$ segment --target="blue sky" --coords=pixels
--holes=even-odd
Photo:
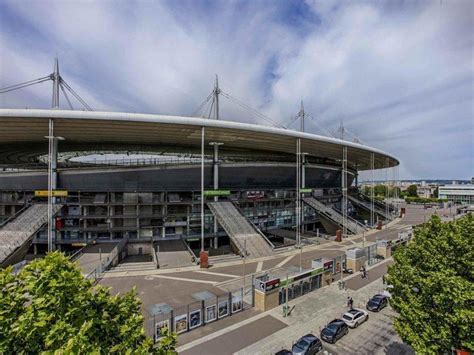
[[[474,175],[474,37],[474,2],[468,0],[400,1],[140,1],[14,1],[0,0],[0,88],[51,73],[55,54],[59,57],[62,76],[97,110],[122,111],[190,115],[210,92],[217,72],[222,89],[281,123],[287,123],[299,110],[300,101],[304,100],[306,110],[314,119],[307,122],[307,130],[319,134],[336,131],[342,120],[347,129],[365,143],[393,154],[401,160],[400,177],[466,179]],[[0,107],[49,107],[51,102],[51,84],[44,83],[34,87],[0,96]],[[221,114],[223,119],[265,124],[257,118],[245,114],[232,104],[223,100]]]

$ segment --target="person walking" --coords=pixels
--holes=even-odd
[[[348,300],[348,306],[351,311],[353,308],[353,301],[352,297],[349,297]]]

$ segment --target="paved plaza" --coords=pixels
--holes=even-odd
[[[287,318],[282,317],[281,307],[262,313],[252,308],[178,336],[179,351],[188,354],[223,354],[230,353],[251,354],[256,353],[269,354],[282,348],[290,348],[292,341],[309,332],[318,335],[321,326],[343,313],[347,296],[353,296],[356,305],[364,306],[369,296],[382,290],[381,277],[390,263],[390,259],[369,269],[369,280],[362,280],[358,274],[346,279],[347,291],[338,290],[337,282],[294,300],[289,304],[296,305],[292,315]],[[152,333],[152,318],[148,311],[151,305],[165,303],[175,309],[196,301],[194,295],[200,292],[206,291],[218,296],[245,286],[250,287],[252,280],[251,275],[262,271],[289,268],[310,268],[312,260],[321,257],[332,257],[344,254],[346,249],[362,245],[363,236],[357,234],[340,243],[331,240],[321,245],[309,245],[300,252],[294,250],[286,251],[267,257],[251,260],[235,260],[215,265],[203,271],[197,266],[179,268],[123,272],[109,272],[101,279],[100,284],[112,287],[113,293],[123,293],[135,286],[142,301],[148,335]],[[352,332],[335,346],[326,346],[327,350],[334,354],[353,353],[353,349],[363,349],[369,353],[401,353],[402,345],[391,327],[391,311],[387,309],[379,315],[371,316],[370,322]],[[366,242],[374,241],[378,238],[393,239],[398,238],[398,233],[413,225],[421,223],[433,213],[450,218],[449,210],[441,210],[425,209],[421,206],[407,206],[406,216],[391,223],[381,231],[370,231],[364,234]],[[368,335],[361,336],[353,335],[366,329],[372,329]]]

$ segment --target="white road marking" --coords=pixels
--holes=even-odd
[[[282,267],[284,265],[292,259],[295,255],[290,255],[278,264],[277,263],[276,268]]]
[[[256,272],[258,272],[262,271],[263,265],[263,261],[259,261],[257,265]]]
[[[232,278],[238,278],[242,276],[238,276],[230,274],[221,273],[209,271],[200,270],[195,272],[200,273],[207,274],[211,275],[218,276],[220,276]]]
[[[191,282],[198,283],[202,283],[215,285],[218,283],[217,281],[201,280],[185,278],[168,276],[160,275],[153,275],[154,278],[161,278],[174,280],[181,281]]]

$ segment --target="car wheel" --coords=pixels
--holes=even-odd
[[[359,325],[358,321],[357,323],[356,321],[354,328],[357,328]]]

